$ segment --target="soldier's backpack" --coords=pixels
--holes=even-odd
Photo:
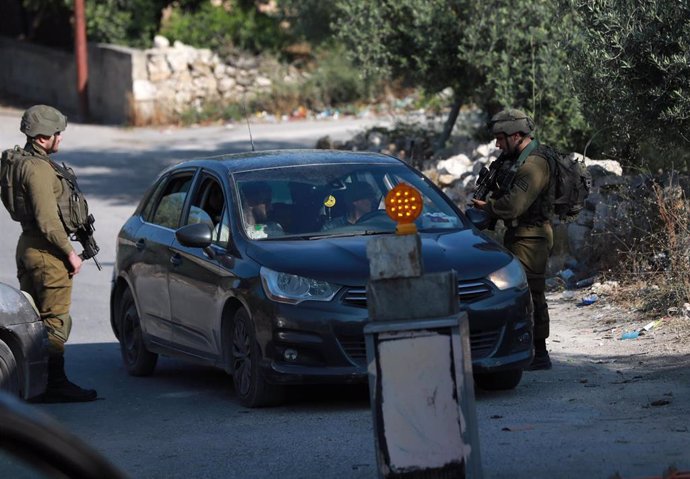
[[[548,160],[551,176],[550,195],[553,200],[554,214],[563,222],[573,221],[584,207],[584,203],[590,191],[592,181],[590,173],[587,169],[583,159],[579,160],[573,155],[563,154],[545,145],[540,145],[534,153]]]
[[[22,160],[22,150],[18,147],[17,148],[3,151],[0,161],[0,198],[3,204],[10,214],[13,220],[20,221],[20,215],[17,211],[17,206],[15,203],[15,195],[13,189],[13,180],[18,162]]]

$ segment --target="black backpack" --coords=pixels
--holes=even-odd
[[[544,145],[540,145],[533,154],[543,157],[548,161],[551,172],[550,196],[553,202],[554,214],[562,221],[566,222],[575,220],[584,206],[585,200],[589,194],[592,182],[591,174],[587,169],[583,159],[579,160],[573,155],[564,154]]]

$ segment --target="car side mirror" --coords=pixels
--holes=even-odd
[[[491,223],[491,219],[489,215],[486,211],[474,207],[470,207],[466,209],[465,214],[475,227],[481,230],[488,228]]]
[[[177,241],[184,246],[194,248],[200,248],[205,249],[210,246],[212,239],[212,230],[206,223],[195,223],[193,224],[185,225],[177,230],[175,234]]]

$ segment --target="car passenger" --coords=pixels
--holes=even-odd
[[[345,200],[347,204],[347,211],[343,216],[337,217],[325,223],[322,229],[324,231],[355,224],[365,215],[373,211],[377,202],[377,197],[372,186],[368,183],[363,181],[349,183],[345,192]]]
[[[282,226],[269,218],[272,207],[272,190],[268,183],[261,181],[247,183],[241,188],[243,199],[243,206],[242,206],[245,229],[248,236],[252,239],[260,239],[273,236],[279,236],[285,234]]]

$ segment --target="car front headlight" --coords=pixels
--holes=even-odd
[[[274,301],[291,304],[297,304],[303,301],[311,300],[314,301],[329,301],[333,298],[340,288],[339,286],[326,282],[286,273],[277,272],[265,267],[261,267],[260,272],[261,281],[265,292],[268,297]]]
[[[513,259],[508,265],[488,275],[487,279],[493,283],[498,289],[503,290],[515,287],[518,288],[527,287],[527,277],[521,264],[518,259]]]

